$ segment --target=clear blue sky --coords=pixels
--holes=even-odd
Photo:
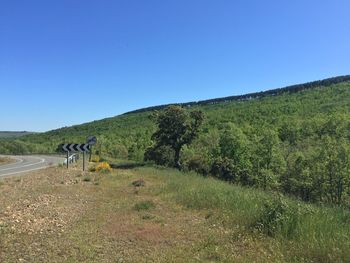
[[[142,107],[168,103],[206,99],[263,90],[350,73],[350,0],[266,0],[262,1],[232,0],[109,0],[41,0],[0,0],[0,130],[19,130],[42,131],[113,116]]]

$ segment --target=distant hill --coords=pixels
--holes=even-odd
[[[20,131],[0,131],[0,138],[16,138],[21,137],[27,135],[34,134],[34,132]]]
[[[212,175],[223,180],[246,185],[275,190],[296,196],[306,201],[340,204],[350,207],[350,178],[349,174],[350,160],[350,75],[333,78],[261,92],[202,101],[178,104],[190,110],[201,110],[206,117],[196,140],[190,145],[183,147],[181,154],[181,162],[184,170],[193,170],[206,176]],[[143,161],[145,152],[153,143],[151,138],[156,128],[154,120],[154,112],[167,106],[162,105],[138,110],[122,115],[42,133],[0,139],[0,153],[9,154],[50,153],[56,152],[60,143],[85,143],[88,135],[96,135],[98,142],[93,148],[93,153],[103,158],[124,160]],[[173,149],[163,146],[154,155],[161,164],[172,164]],[[7,132],[7,136],[16,134]]]
[[[189,107],[197,105],[207,105],[237,101],[242,101],[247,100],[264,98],[264,97],[280,95],[284,93],[294,93],[315,88],[320,87],[327,87],[331,85],[337,84],[339,83],[350,82],[350,75],[345,75],[343,76],[339,76],[316,81],[288,86],[281,88],[273,89],[265,91],[258,92],[245,94],[242,95],[230,96],[218,98],[199,101],[195,101],[183,103],[177,103],[161,105],[143,108],[132,111],[125,113],[126,114],[143,112],[162,109],[170,105],[177,105],[185,107]]]

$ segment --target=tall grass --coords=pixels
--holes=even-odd
[[[299,201],[254,189],[250,189],[230,184],[210,178],[206,178],[192,173],[183,173],[170,169],[157,170],[152,168],[142,168],[144,173],[162,177],[165,181],[164,187],[160,190],[161,194],[168,196],[180,204],[190,209],[204,209],[216,211],[228,225],[233,224],[240,226],[254,234],[258,232],[278,240],[281,244],[282,250],[296,260],[301,259],[310,259],[315,261],[332,262],[350,262],[350,211],[346,209],[326,207],[308,204]]]

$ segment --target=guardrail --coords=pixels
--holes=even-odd
[[[70,164],[74,162],[77,162],[79,159],[79,154],[75,153],[73,154],[71,154],[68,158],[68,164]],[[64,162],[64,164],[67,164],[67,157]]]

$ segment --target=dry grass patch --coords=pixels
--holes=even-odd
[[[10,164],[16,162],[16,160],[12,158],[8,157],[1,157],[0,155],[0,165]]]

